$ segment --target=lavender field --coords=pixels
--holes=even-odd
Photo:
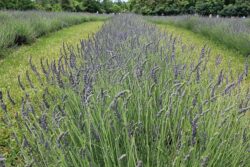
[[[200,48],[183,41],[181,36],[176,36],[172,33],[160,30],[156,25],[148,22],[141,16],[129,14],[121,14],[108,19],[96,34],[80,41],[77,46],[63,45],[58,59],[52,60],[41,59],[40,63],[35,63],[30,59],[30,69],[26,75],[21,75],[17,77],[19,88],[22,93],[21,101],[16,100],[15,91],[0,91],[0,103],[4,128],[10,129],[16,155],[0,156],[0,166],[6,162],[14,166],[72,166],[76,166],[139,167],[188,166],[192,167],[229,166],[250,166],[250,134],[249,127],[250,93],[248,75],[249,69],[247,61],[239,68],[232,67],[228,61],[212,55],[211,48],[205,44]],[[17,157],[15,163],[7,160],[12,156]]]
[[[250,20],[249,18],[237,18],[209,17],[196,16],[188,15],[183,16],[178,16],[158,17],[160,16],[147,17],[150,21],[162,24],[166,24],[173,25],[184,28],[211,39],[218,43],[221,43],[231,49],[235,49],[236,50],[245,56],[250,56]]]

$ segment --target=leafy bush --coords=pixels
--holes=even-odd
[[[163,15],[161,14],[168,15],[188,14],[192,14],[197,13],[204,16],[207,16],[211,14],[214,15],[220,14],[224,16],[246,16],[250,15],[249,9],[250,5],[249,0],[236,0],[231,1],[217,0],[201,0],[193,1],[189,0],[173,1],[168,1],[146,0],[141,1],[135,0],[130,0],[129,2],[131,11],[135,12],[136,13],[156,15]],[[148,10],[142,10],[142,8],[151,10],[151,12],[144,12]]]
[[[240,4],[236,6],[235,6],[231,4],[224,7],[224,8],[220,13],[220,15],[225,16],[238,16],[243,17],[241,16],[246,16],[250,15],[250,8],[248,4],[246,3],[242,3],[244,4]]]
[[[241,17],[244,16],[249,16],[250,14],[250,2],[248,3],[244,3],[237,6],[236,10],[238,14],[236,15]]]
[[[62,9],[65,11],[74,11],[75,10],[73,4],[71,0],[62,0],[61,3]]]
[[[112,6],[112,11],[115,13],[119,13],[121,10],[120,6],[119,6],[115,4]]]
[[[210,3],[208,2],[204,3],[200,2],[201,3],[198,2],[196,6],[196,12],[202,15],[207,15],[211,14],[210,9],[209,11],[210,7]]]
[[[216,1],[218,2],[211,1],[213,2],[208,1],[202,2],[204,1],[198,1],[195,7],[196,7],[196,12],[199,14],[203,15],[218,14],[218,12],[222,10],[223,9],[223,5],[222,1]]]
[[[104,1],[96,0],[1,0],[0,3],[0,9],[17,10],[38,10],[53,11],[84,12],[91,12],[96,13],[97,11],[100,13],[114,13],[123,12],[127,11],[127,3],[121,1],[115,2],[111,0],[102,0]]]
[[[164,13],[168,15],[177,15],[181,13],[181,10],[176,7],[178,6],[174,5],[168,6],[170,7],[166,6],[164,12]]]
[[[236,7],[234,5],[230,4],[231,5],[228,5],[225,7],[223,9],[220,13],[220,15],[225,16],[237,16],[237,14]]]
[[[141,12],[140,13],[144,15],[149,15],[153,12],[152,11],[149,7],[145,6],[144,5],[141,9]]]

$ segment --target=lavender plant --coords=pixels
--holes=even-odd
[[[250,30],[248,22],[249,22],[249,18],[244,19],[238,18],[217,18],[213,17],[213,18],[193,16],[171,16],[169,17],[148,17],[148,19],[154,22],[169,24],[184,28],[185,28],[194,32],[210,38],[217,42],[221,43],[230,48],[232,48],[238,51],[245,56],[248,56],[250,53],[249,45],[250,43]]]
[[[160,31],[154,26],[147,24],[142,18],[132,15],[122,15],[114,18],[104,25],[98,33],[86,40],[82,40],[77,48],[64,45],[59,59],[49,63],[41,59],[42,74],[30,59],[31,71],[27,73],[26,81],[23,76],[18,77],[20,87],[24,93],[20,111],[16,112],[15,121],[11,119],[8,111],[11,105],[17,105],[14,98],[8,92],[9,102],[3,99],[2,93],[0,93],[0,103],[4,115],[3,119],[7,127],[12,127],[14,137],[19,147],[23,165],[32,166],[185,166],[247,166],[250,162],[249,117],[246,117],[246,113],[249,109],[250,92],[240,86],[247,74],[248,68],[238,77],[229,77],[232,73],[226,69],[220,69],[219,63],[211,63],[209,47],[204,46],[201,50],[199,55],[193,56],[195,48],[183,44],[181,39],[165,32]],[[40,84],[36,85],[29,79],[28,75],[35,75]]]
[[[0,25],[1,23],[0,32],[0,57],[6,49],[14,46],[33,42],[37,38],[44,35],[58,30],[66,27],[82,23],[87,21],[96,20],[104,20],[108,18],[108,15],[104,15],[86,14],[88,13],[80,14],[64,12],[50,12],[28,11],[0,11]]]

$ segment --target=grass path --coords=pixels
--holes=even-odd
[[[34,43],[30,45],[25,45],[12,51],[12,53],[3,59],[0,60],[0,89],[4,92],[6,92],[6,89],[10,89],[11,93],[14,98],[19,98],[23,95],[18,86],[17,76],[19,75],[24,78],[27,69],[28,71],[30,68],[28,61],[31,55],[34,64],[40,64],[40,58],[45,58],[50,60],[59,57],[60,50],[62,46],[63,42],[70,44],[75,45],[79,44],[80,40],[86,38],[96,32],[100,29],[103,23],[102,21],[96,21],[94,22],[88,22],[67,28],[40,38]],[[6,153],[10,151],[9,144],[10,140],[8,131],[3,126],[2,122],[0,120],[0,153]],[[1,112],[0,115],[1,118]]]
[[[249,58],[248,60],[241,54],[237,51],[233,49],[228,48],[224,45],[209,39],[199,34],[197,34],[193,32],[186,29],[167,24],[156,24],[157,26],[158,27],[164,31],[170,32],[171,33],[176,36],[181,36],[183,42],[189,45],[193,45],[201,50],[204,45],[205,45],[211,49],[211,57],[214,62],[219,55],[222,59],[221,68],[228,68],[229,61],[235,73],[237,74],[243,71],[247,60],[250,64]],[[246,84],[250,82],[250,77],[248,77],[245,83]]]

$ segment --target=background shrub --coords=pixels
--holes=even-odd
[[[169,15],[188,14],[192,14],[196,13],[200,15],[207,16],[211,14],[214,15],[220,14],[220,15],[228,17],[235,16],[249,16],[250,14],[249,10],[250,4],[249,0],[236,0],[232,1],[216,0],[199,0],[195,1],[191,0],[173,1],[167,1],[147,0],[143,1],[131,0],[130,2],[129,0],[130,10],[133,11],[137,13],[159,15]],[[145,10],[140,10],[142,6]],[[151,11],[143,12],[146,10],[145,9],[149,10]]]

